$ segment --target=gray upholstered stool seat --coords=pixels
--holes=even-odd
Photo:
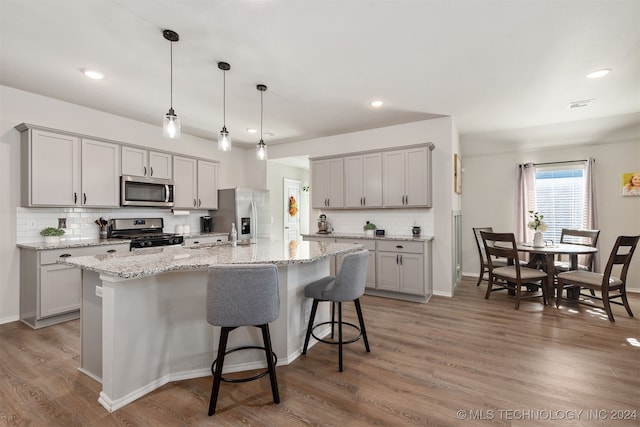
[[[325,343],[339,345],[339,371],[343,372],[342,349],[343,344],[354,342],[362,337],[367,353],[370,349],[359,299],[364,293],[369,250],[362,250],[344,256],[340,270],[337,276],[326,276],[305,286],[305,296],[313,299],[312,307],[302,354],[306,354],[311,334],[319,341]],[[359,326],[342,321],[342,305],[343,301],[354,301],[359,321]],[[314,325],[315,316],[317,309],[318,303],[324,301],[332,302],[332,320]],[[313,334],[314,328],[326,324],[331,324],[331,338],[334,338],[334,326],[338,325],[338,341],[331,341],[320,338]],[[357,329],[361,334],[357,337],[347,341],[343,340],[343,325],[347,325]],[[338,306],[338,322],[335,321],[335,306],[336,302]]]
[[[209,416],[215,413],[218,394],[221,382],[243,382],[260,378],[268,374],[270,377],[273,399],[276,404],[280,402],[275,369],[276,360],[272,348],[268,324],[278,318],[279,312],[278,275],[276,266],[271,264],[254,264],[252,265],[228,265],[211,267],[208,272],[207,295],[207,320],[210,324],[221,327],[221,332],[216,359],[212,365],[213,382],[209,408]],[[233,380],[223,378],[222,373],[225,355],[232,352],[252,348],[264,349],[267,365],[267,370],[257,375],[248,378]],[[230,350],[226,350],[229,332],[240,326],[255,326],[261,328],[264,347],[252,346],[246,346]]]

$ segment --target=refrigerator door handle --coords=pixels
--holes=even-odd
[[[251,204],[251,220],[253,223],[253,228],[252,237],[251,241],[255,243],[257,241],[258,233],[258,225],[257,210],[255,202],[252,199]]]

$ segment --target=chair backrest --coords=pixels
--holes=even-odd
[[[364,294],[369,252],[367,249],[351,253],[344,255],[340,269],[337,274],[335,281],[326,288],[323,293],[330,301],[351,301],[359,298]]]
[[[603,289],[608,285],[614,266],[619,265],[621,266],[621,270],[619,278],[623,283],[626,283],[626,277],[630,262],[634,252],[640,239],[640,236],[619,236],[614,245],[603,274]]]
[[[482,231],[480,231],[487,256],[490,272],[494,267],[493,263],[495,257],[506,258],[509,265],[513,265],[516,269],[518,279],[520,276],[520,266],[515,235],[512,233],[495,233]],[[494,266],[496,267],[500,267],[504,265],[502,264]]]
[[[223,265],[210,267],[208,271],[207,294],[207,320],[211,325],[229,327],[263,325],[278,319],[279,313],[278,274],[276,265],[270,264],[239,264],[237,265]]]
[[[600,230],[574,229],[567,229],[563,228],[561,232],[560,243],[569,244],[577,244],[595,247],[597,246]],[[591,272],[593,270],[594,254],[588,254],[579,256],[580,263],[587,266]]]
[[[477,246],[481,263],[481,266],[487,264],[487,258],[484,246],[480,232],[484,231],[487,232],[493,232],[493,227],[474,227],[473,230]]]

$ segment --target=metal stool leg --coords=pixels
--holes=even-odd
[[[309,342],[313,327],[313,324],[315,317],[318,305],[318,300],[314,299],[312,305],[307,331],[303,348],[302,355],[305,355],[307,351]]]
[[[338,343],[339,349],[339,372],[343,372],[343,333],[342,326],[342,302],[338,302],[338,339],[339,345]]]
[[[370,349],[366,332],[366,330],[363,317],[360,303],[359,298],[355,300],[354,301],[354,302],[359,321],[360,326],[362,335],[365,345],[366,351],[370,353]]]
[[[272,355],[272,346],[271,342],[269,329],[268,324],[260,326],[262,332],[265,351],[270,379],[273,399],[276,404],[280,402],[280,400],[277,382],[275,367]]]
[[[218,363],[216,371],[214,372],[214,376],[208,414],[210,416],[214,414],[215,412],[220,386],[225,355],[229,332],[235,328],[228,327],[222,327],[221,332],[218,349],[218,354],[217,359]]]

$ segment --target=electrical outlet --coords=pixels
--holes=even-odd
[[[35,229],[37,225],[35,219],[31,219],[28,221],[29,229]]]

